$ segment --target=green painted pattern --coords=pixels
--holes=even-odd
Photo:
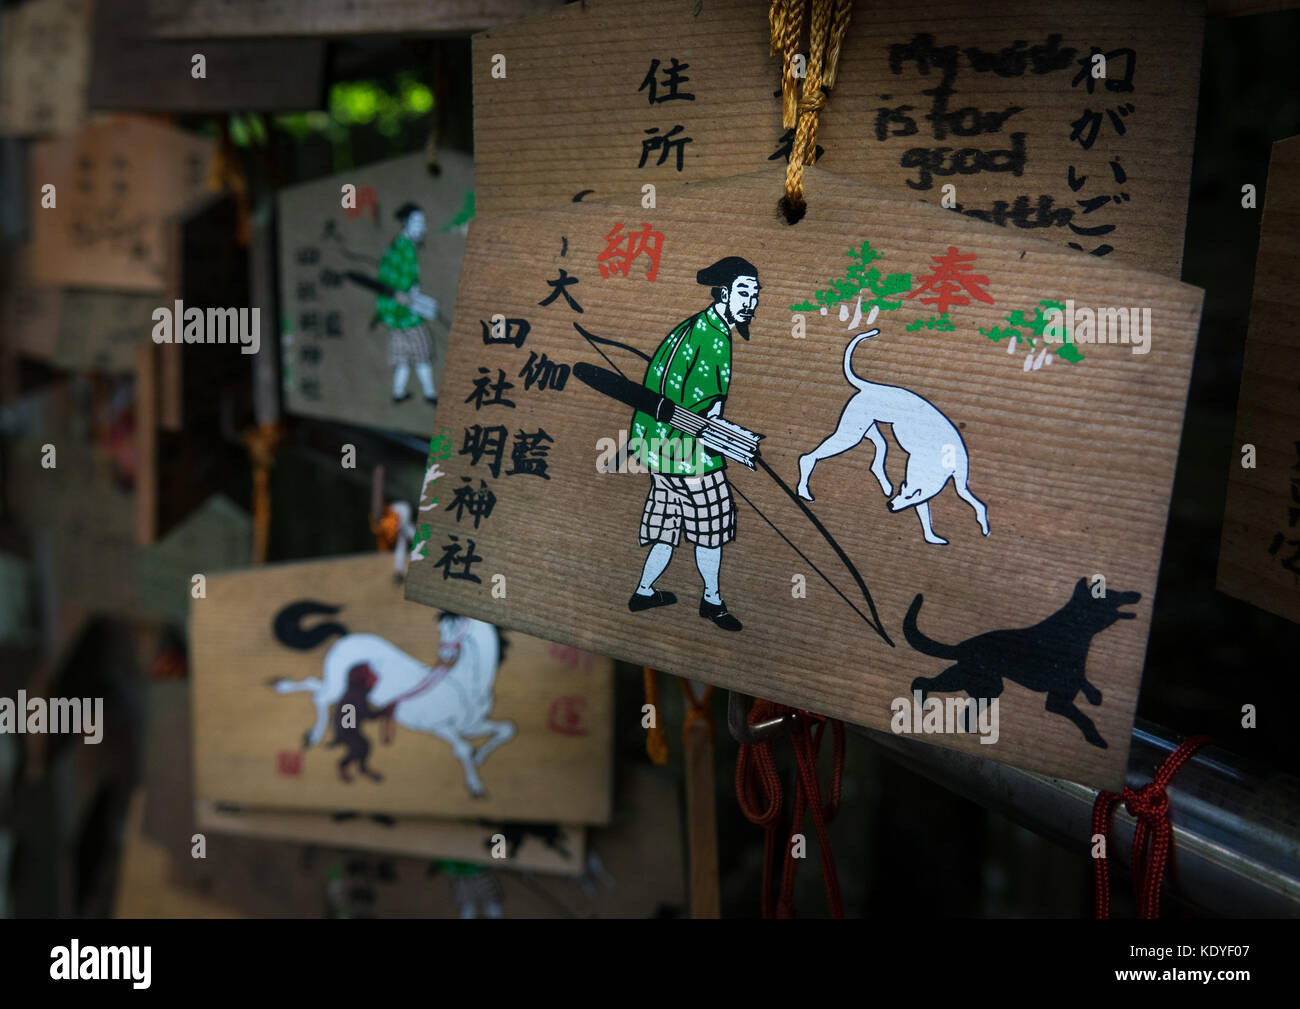
[[[398,235],[385,253],[379,267],[378,280],[397,292],[405,293],[419,282],[419,268],[418,253],[412,240],[404,235]],[[383,323],[392,329],[407,329],[421,324],[421,318],[405,306],[384,295],[378,295],[376,299],[376,311]]]
[[[842,278],[831,279],[827,289],[816,291],[813,299],[789,306],[792,311],[802,311],[827,309],[854,299],[860,294],[869,294],[864,300],[864,308],[877,307],[885,311],[892,311],[902,306],[902,300],[890,301],[888,297],[909,292],[912,282],[912,274],[885,274],[870,264],[884,255],[865,240],[859,248],[851,247],[845,255],[852,261]]]
[[[731,341],[729,327],[711,306],[678,324],[661,344],[649,363],[643,384],[691,412],[703,415],[721,398],[727,395],[731,372]],[[632,437],[642,440],[643,460],[652,472],[682,475],[701,475],[725,468],[725,459],[700,450],[697,461],[693,441],[667,423],[658,421],[642,411],[637,411],[633,418]],[[661,445],[676,438],[678,446],[665,453],[653,450],[656,438]]]
[[[1048,343],[1043,336],[1049,323],[1044,310],[1053,309],[1063,312],[1066,306],[1063,302],[1042,299],[1035,308],[1033,319],[1026,319],[1024,312],[1018,309],[1006,316],[1008,326],[995,326],[989,329],[980,326],[978,331],[996,343],[1006,339],[1014,339],[1018,342],[1027,342],[1035,349],[1046,344],[1058,358],[1071,363],[1082,361],[1084,356],[1072,340],[1069,331],[1065,328],[1062,343]]]
[[[464,196],[461,209],[448,223],[442,226],[439,232],[446,233],[469,223],[475,215],[475,195],[473,190],[467,190]]]

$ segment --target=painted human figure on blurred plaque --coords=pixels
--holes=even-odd
[[[380,292],[376,298],[376,313],[390,331],[389,362],[394,369],[392,392],[394,404],[411,398],[407,389],[413,365],[426,402],[435,403],[437,398],[433,380],[432,339],[425,320],[437,313],[437,302],[419,292],[419,267],[418,250],[426,231],[425,215],[416,204],[407,201],[395,213],[403,228],[385,252],[379,266],[378,281],[393,291],[392,296]],[[416,310],[430,305],[433,310],[427,314]]]

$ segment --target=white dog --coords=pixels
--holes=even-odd
[[[933,533],[928,501],[944,488],[951,477],[957,494],[973,508],[984,535],[989,535],[986,506],[969,491],[967,484],[969,463],[965,445],[955,426],[929,401],[905,388],[866,381],[852,371],[851,356],[859,343],[880,333],[876,328],[856,336],[846,347],[843,366],[846,379],[859,390],[844,407],[836,430],[813,451],[800,457],[798,493],[806,500],[813,501],[807,483],[818,461],[846,452],[868,437],[876,448],[871,470],[887,497],[894,492],[885,470],[886,443],[877,425],[883,423],[891,424],[895,440],[908,454],[906,475],[898,494],[888,503],[892,512],[915,506],[926,542],[943,545],[949,542]],[[867,324],[874,320],[874,310]]]

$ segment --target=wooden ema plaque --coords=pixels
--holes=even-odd
[[[853,6],[835,80],[816,126],[816,165],[964,215],[1178,278],[1193,146],[1204,20],[1202,4],[1176,0],[1143,3],[1107,0],[1075,9],[1020,0],[972,4],[961,0],[913,5],[857,0]],[[630,0],[587,0],[474,36],[475,160],[480,212],[555,208],[574,198],[639,199],[645,184],[660,186],[731,176],[787,163],[794,133],[781,124],[781,56],[771,56],[767,5],[740,0],[662,5]],[[806,17],[799,52],[809,53]]]
[[[557,211],[479,216],[471,229],[407,582],[407,597],[594,651],[886,730],[891,727],[1039,771],[1111,788],[1122,784],[1200,309],[1200,290],[874,190],[814,168],[808,174],[809,216],[791,228],[771,211],[783,181],[779,170],[660,191],[657,209],[585,202]],[[990,722],[982,733],[954,731],[950,704],[934,731],[932,699],[977,699]]]
[[[290,412],[424,435],[428,431],[445,352],[467,226],[474,213],[473,164],[468,154],[446,150],[439,152],[440,175],[432,176],[421,152],[284,190],[279,197],[280,229],[281,336],[285,405]],[[416,287],[427,303],[400,307],[388,295],[396,284],[403,294]],[[356,187],[351,206],[345,206],[344,185]]]
[[[377,554],[303,564],[280,565],[207,577],[205,597],[190,600],[197,798],[255,808],[346,810],[402,815],[586,824],[607,822],[610,810],[612,666],[606,659],[403,602],[389,556]]]

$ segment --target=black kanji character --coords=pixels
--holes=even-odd
[[[534,475],[549,480],[547,457],[550,446],[542,445],[542,441],[555,442],[542,428],[531,434],[520,430],[513,443],[511,462],[513,468],[505,475]]]
[[[442,568],[444,581],[450,578],[481,583],[481,578],[471,573],[472,564],[483,561],[483,557],[474,553],[475,543],[473,539],[468,539],[465,549],[460,545],[459,538],[453,534],[448,534],[449,542],[442,545],[443,555],[434,564],[434,568]],[[452,572],[452,565],[464,565],[464,570],[458,573]]]
[[[472,477],[461,477],[465,485],[453,491],[453,499],[446,510],[455,510],[458,523],[466,512],[473,518],[474,529],[478,528],[482,518],[489,517],[496,502],[496,496],[489,488],[485,481],[480,478],[480,487],[476,492],[472,487]]]
[[[676,171],[681,172],[683,168],[683,160],[684,144],[693,142],[692,138],[684,137],[673,139],[684,128],[678,123],[666,134],[659,136],[659,128],[649,128],[644,131],[650,137],[642,142],[643,148],[638,167],[644,167],[649,154],[656,149],[661,150],[656,166],[664,164],[668,157],[670,148],[676,148]]]
[[[664,71],[665,78],[661,85],[669,90],[664,96],[657,93],[656,75],[660,66],[660,60],[652,59],[649,71],[637,91],[649,89],[648,99],[650,104],[660,103],[671,100],[682,100],[695,101],[695,95],[688,93],[678,93],[679,85],[691,79],[680,72],[689,68],[689,64],[679,63],[676,57],[672,57],[669,65]]]
[[[519,372],[519,377],[524,378],[524,388],[528,391],[535,383],[540,391],[548,388],[563,390],[570,373],[570,366],[566,364],[558,364],[549,360],[544,352],[539,359],[535,350]]]
[[[561,293],[572,309],[579,313],[583,313],[583,309],[568,292],[567,287],[580,283],[576,276],[570,276],[565,269],[559,268],[559,278],[545,281],[552,289],[551,293],[544,299],[537,304],[541,306],[547,306],[554,302]]]
[[[502,424],[489,427],[475,426],[466,428],[463,446],[458,455],[470,455],[470,465],[476,466],[482,458],[490,453],[492,461],[487,465],[495,478],[499,477],[507,430]]]
[[[514,384],[507,381],[503,370],[498,368],[498,379],[494,384],[490,377],[490,370],[485,367],[478,367],[480,377],[474,380],[474,390],[464,402],[473,403],[476,411],[487,405],[500,405],[515,409],[516,404],[512,401],[504,398],[503,394],[506,390],[514,388]],[[489,391],[494,398],[488,399]]]
[[[500,337],[493,335],[496,323],[490,323],[480,319],[483,343],[489,345],[506,343],[521,347],[530,330],[530,323],[524,318],[509,318],[500,323],[502,329]]]

